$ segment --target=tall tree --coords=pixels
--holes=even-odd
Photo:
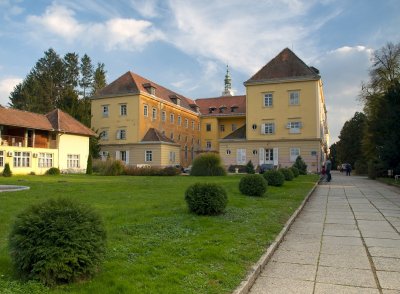
[[[92,96],[99,90],[103,88],[107,85],[106,80],[106,72],[104,63],[98,63],[96,68],[94,72],[92,89],[91,93],[91,97]]]
[[[337,157],[337,143],[333,143],[330,147],[330,152],[329,157],[331,160],[332,165],[332,169],[337,169],[338,160]]]
[[[81,75],[80,79],[79,84],[81,88],[81,92],[82,98],[86,98],[89,93],[88,89],[92,86],[93,80],[93,72],[94,72],[92,63],[90,57],[86,54],[81,58],[80,69]]]

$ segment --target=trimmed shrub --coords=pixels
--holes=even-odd
[[[355,163],[355,172],[360,175],[363,175],[368,174],[368,163],[364,160],[357,160]]]
[[[281,186],[284,184],[285,178],[283,174],[280,171],[276,170],[269,170],[264,173],[263,172],[263,176],[267,181],[269,186]]]
[[[45,174],[48,175],[60,175],[60,170],[58,168],[54,167],[53,167],[49,169],[48,169]]]
[[[124,173],[125,175],[136,176],[175,176],[180,174],[181,170],[178,168],[170,166],[168,167],[163,168],[153,167],[141,167],[129,166],[125,166]]]
[[[116,176],[120,175],[124,173],[124,164],[120,161],[119,160],[111,161],[111,160],[106,162],[107,163],[104,170],[101,173],[101,175],[110,176]]]
[[[162,169],[160,175],[163,176],[174,176],[179,175],[181,174],[181,170],[178,168],[171,166],[167,167],[166,167]]]
[[[266,192],[268,183],[267,182],[263,177],[263,176],[255,174],[250,174],[243,177],[242,177],[239,183],[239,189],[242,194],[252,196],[261,196]]]
[[[190,175],[195,176],[225,176],[226,172],[221,163],[221,159],[219,155],[214,153],[204,153],[194,159],[191,170]]]
[[[246,172],[249,174],[255,174],[255,169],[253,164],[251,160],[246,164]]]
[[[3,170],[2,175],[5,177],[11,177],[12,175],[12,173],[10,167],[8,163],[6,163]]]
[[[99,265],[104,256],[106,247],[106,232],[100,216],[88,206],[68,199],[51,200],[31,206],[18,215],[12,227],[9,237],[9,249],[12,261],[17,273],[23,278],[39,280],[46,285],[53,285],[73,282],[88,278],[98,271]]]
[[[226,192],[222,186],[212,183],[197,183],[188,187],[185,193],[185,199],[187,203],[188,207],[190,211],[199,215],[217,215],[222,213],[225,209],[228,201]]]
[[[305,162],[304,161],[301,156],[298,156],[296,159],[295,164],[294,162],[293,167],[295,167],[299,170],[299,174],[304,175],[308,174],[307,173],[307,166]]]
[[[93,167],[92,160],[92,156],[89,154],[87,162],[86,174],[90,174],[89,175],[93,173]]]
[[[241,173],[247,173],[247,169],[246,165],[230,165],[228,168],[228,172],[233,173],[237,172],[236,171],[236,168],[238,168],[238,172]]]
[[[298,177],[299,176],[299,172],[298,168],[297,168],[293,166],[289,168],[292,170],[292,171],[294,175],[294,177]]]
[[[287,168],[282,168],[278,170],[283,174],[286,181],[292,181],[294,177],[294,175],[291,169]]]

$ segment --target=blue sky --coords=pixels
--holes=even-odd
[[[53,47],[61,56],[68,52],[87,53],[94,63],[103,62],[106,66],[108,83],[129,70],[193,99],[220,96],[227,63],[230,67],[235,94],[245,94],[243,83],[285,47],[289,47],[308,64],[319,68],[323,80],[332,142],[336,141],[343,123],[352,117],[355,111],[363,109],[357,100],[362,81],[367,81],[372,52],[389,42],[400,43],[400,4],[398,0],[200,0],[121,0],[117,1],[97,0],[60,0],[56,1],[0,0],[0,104],[7,105],[9,92],[20,82],[48,48]]]

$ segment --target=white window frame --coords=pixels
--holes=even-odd
[[[274,162],[274,152],[272,148],[266,148],[264,152],[265,152],[264,160],[266,164],[273,164]]]
[[[109,115],[109,105],[102,105],[102,117],[108,117]]]
[[[109,152],[107,151],[100,151],[100,154],[99,152],[102,161],[106,161],[109,155]]]
[[[78,154],[67,154],[67,168],[69,169],[80,168],[80,155]]]
[[[30,152],[14,151],[13,154],[14,155],[13,160],[13,166],[18,168],[19,167],[30,167],[31,165],[31,154]]]
[[[186,117],[185,119],[185,128],[188,128],[189,126],[189,121]]]
[[[192,130],[195,130],[195,123],[196,122],[192,121],[191,120]]]
[[[166,111],[162,111],[161,119],[163,123],[164,122],[166,121]]]
[[[271,122],[267,123],[262,124],[261,131],[262,134],[271,135],[269,134],[274,134],[275,132],[275,123]]]
[[[109,136],[108,138],[108,130],[102,130],[100,133],[100,139],[103,140],[108,140]]]
[[[119,151],[119,160],[120,160],[125,164],[127,164],[125,165],[129,164],[129,151],[125,150],[121,150],[123,151]]]
[[[172,112],[170,115],[170,123],[174,123],[174,115]]]
[[[206,148],[207,150],[211,150],[212,146],[212,142],[210,141],[206,141]]]
[[[272,107],[273,105],[273,93],[271,92],[267,93],[264,93],[263,102],[264,107]]]
[[[302,127],[302,122],[300,121],[291,121],[293,122],[289,122],[287,126],[289,129],[289,133],[293,134],[297,134],[301,132],[301,130],[300,130]]]
[[[246,149],[237,149],[237,155],[236,160],[238,165],[241,165],[246,164]]]
[[[46,153],[42,152],[38,154],[38,167],[41,168],[49,168],[53,167],[53,154],[51,153]]]
[[[5,151],[0,151],[0,167],[3,167],[5,165],[5,161],[4,159],[5,155],[4,157]]]
[[[300,91],[289,91],[289,105],[299,105],[300,103]]]
[[[153,160],[153,151],[151,150],[145,150],[145,162],[152,162]]]
[[[126,130],[124,129],[121,129],[117,130],[117,140],[126,140]]]
[[[182,121],[181,116],[178,116],[178,125],[182,125],[181,124]]]
[[[146,117],[148,117],[148,105],[144,105],[143,108],[143,115]]]
[[[170,163],[175,163],[176,159],[176,153],[174,151],[170,151],[169,154],[169,159]]]
[[[120,116],[127,116],[127,104],[120,104]]]
[[[153,107],[152,110],[152,120],[156,120],[157,118],[157,109]]]
[[[291,149],[290,147],[290,162],[295,162],[297,158],[297,157],[301,155],[300,152],[300,148],[296,147],[292,147]]]

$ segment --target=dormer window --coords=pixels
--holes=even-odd
[[[236,112],[238,108],[238,106],[234,105],[232,105],[231,108],[231,112]]]
[[[224,105],[221,105],[219,108],[219,112],[222,113],[228,108]]]
[[[212,112],[216,110],[216,107],[212,106],[210,107],[209,108],[209,113],[214,113]]]
[[[196,104],[192,104],[188,105],[192,108],[192,110],[196,112],[197,114],[199,111],[199,106]]]
[[[174,94],[172,95],[169,96],[169,97],[172,102],[177,105],[181,105],[181,98],[178,96]]]
[[[156,93],[156,87],[150,83],[146,83],[144,84],[143,85],[143,86],[149,94],[153,95],[154,97]]]

